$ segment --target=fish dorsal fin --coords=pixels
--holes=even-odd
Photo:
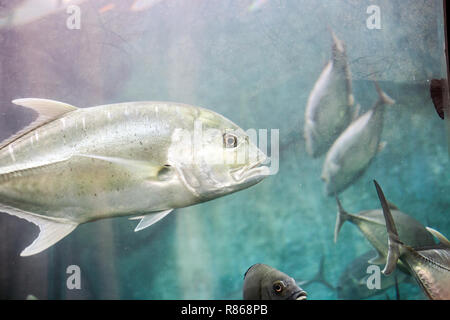
[[[436,230],[432,228],[428,227],[425,228],[434,236],[443,244],[449,247],[450,247],[450,242],[443,234]]]
[[[385,219],[386,228],[388,236],[388,251],[386,260],[386,264],[383,270],[383,274],[388,275],[392,273],[395,269],[397,265],[398,260],[400,256],[400,248],[403,244],[400,240],[398,234],[397,229],[388,204],[383,192],[376,180],[373,180],[383,210],[383,214]]]
[[[12,101],[14,104],[22,106],[33,110],[37,112],[38,116],[34,121],[24,128],[9,138],[0,143],[0,150],[7,146],[29,132],[45,124],[54,120],[67,113],[78,109],[71,105],[61,102],[46,99],[28,98],[23,99],[17,99]]]
[[[76,228],[78,224],[61,220],[55,220],[11,207],[0,205],[0,211],[13,215],[31,222],[39,227],[40,232],[37,238],[26,248],[21,252],[20,256],[30,256],[39,253],[48,248],[69,234]]]
[[[132,220],[141,219],[141,220],[134,230],[136,232],[144,229],[152,225],[160,220],[173,211],[173,209],[169,209],[163,211],[150,213],[144,216],[139,216],[130,218],[130,220]]]

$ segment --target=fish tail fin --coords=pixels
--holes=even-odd
[[[335,287],[330,284],[325,278],[325,264],[324,266],[325,260],[325,256],[322,255],[321,261],[320,262],[319,269],[316,275],[313,280],[315,281],[313,282],[318,282],[323,284],[327,287],[333,291],[335,290]]]
[[[301,286],[305,286],[316,282],[321,283],[333,291],[336,289],[335,287],[328,282],[325,278],[325,270],[324,266],[325,258],[322,254],[322,256],[317,274],[310,280],[303,281],[298,284]]]
[[[0,211],[26,220],[38,226],[40,230],[38,237],[27,247],[21,252],[20,256],[30,256],[39,253],[48,248],[72,232],[78,225],[77,223],[66,221],[53,219],[41,216],[33,213],[27,212],[11,207],[0,204]]]
[[[379,86],[376,80],[374,82],[376,89],[377,92],[379,96],[379,103],[386,105],[391,105],[395,104],[395,100],[393,99],[382,90]]]
[[[337,195],[335,195],[336,200],[338,207],[338,212],[337,212],[335,228],[334,235],[334,243],[338,242],[337,241],[339,232],[342,226],[345,222],[346,221],[350,219],[350,215],[344,209]]]
[[[328,25],[327,28],[331,35],[333,42],[333,51],[334,51],[341,52],[339,53],[345,52],[345,48],[344,44],[336,35],[332,28]]]
[[[382,272],[386,275],[390,274],[395,270],[400,254],[400,248],[403,244],[399,239],[398,233],[395,224],[394,220],[390,211],[389,205],[380,186],[375,179],[374,182],[379,199],[382,206],[384,216],[388,235],[388,253],[385,267]]]

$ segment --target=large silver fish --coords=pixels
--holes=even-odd
[[[307,293],[297,285],[294,279],[282,272],[274,268],[264,264],[255,264],[248,269],[244,276],[243,295],[243,300],[307,300]]]
[[[325,153],[339,135],[351,122],[355,115],[354,100],[351,85],[351,78],[350,69],[347,60],[345,46],[343,42],[337,38],[335,34],[331,31],[333,40],[332,53],[332,58],[325,67],[310,94],[308,99],[305,113],[304,136],[306,144],[306,151],[313,157],[318,157]]]
[[[381,264],[385,263],[388,246],[386,228],[382,210],[368,210],[360,212],[356,214],[351,214],[345,211],[337,197],[336,198],[338,209],[334,237],[334,241],[337,242],[339,232],[344,222],[349,221],[356,225],[377,252],[379,254],[368,261],[372,264]],[[432,234],[419,222],[412,217],[402,212],[393,204],[389,203],[391,211],[398,226],[400,235],[410,243],[415,246],[429,246],[435,244]]]
[[[244,131],[225,117],[206,109],[177,103],[155,102],[136,102],[107,105],[80,109],[64,103],[41,99],[20,99],[12,102],[33,109],[38,113],[38,118],[30,125],[0,145],[0,211],[25,219],[39,226],[40,233],[36,240],[22,252],[22,257],[38,253],[52,245],[73,231],[79,224],[104,218],[123,216],[133,216],[141,220],[135,231],[145,228],[161,219],[175,208],[181,208],[229,194],[256,184],[269,174],[269,168],[261,164],[268,159],[250,140]]]
[[[396,103],[376,85],[379,98],[375,105],[367,112],[361,116],[351,124],[345,130],[333,144],[327,153],[322,171],[322,180],[326,183],[325,190],[329,196],[339,193],[355,182],[365,171],[376,154],[384,145],[381,141],[381,135],[383,126],[384,106]]]
[[[388,236],[389,248],[387,252],[387,262],[383,271],[385,275],[391,274],[395,269],[399,259],[407,266],[411,274],[413,274],[416,280],[424,292],[430,299],[437,300],[450,300],[450,241],[437,231],[428,227],[429,231],[440,240],[439,244],[426,247],[417,247],[407,243],[397,230],[396,224],[381,188],[378,183],[374,181],[379,199],[382,206]]]

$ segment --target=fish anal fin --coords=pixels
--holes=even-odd
[[[38,237],[26,248],[21,252],[20,256],[30,256],[39,253],[48,248],[72,232],[77,227],[77,223],[68,221],[63,219],[54,219],[6,206],[0,205],[0,211],[26,220],[38,226],[40,230]]]
[[[136,227],[134,231],[136,232],[144,229],[152,225],[162,219],[166,216],[171,212],[174,210],[172,209],[162,211],[150,213],[144,216],[132,217],[131,220],[137,219],[141,219],[139,223]]]
[[[33,110],[38,113],[38,117],[26,127],[0,143],[0,149],[2,149],[26,134],[35,129],[41,126],[58,118],[67,113],[78,109],[71,105],[65,103],[52,100],[32,98],[25,98],[23,99],[17,99],[12,101],[14,104],[22,106]]]
[[[36,254],[48,248],[72,232],[78,225],[74,223],[62,223],[56,222],[49,220],[45,220],[39,225],[40,231],[39,235],[33,242],[33,243],[26,248],[21,252],[20,256],[28,256]]]

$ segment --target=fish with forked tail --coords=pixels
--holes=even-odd
[[[337,242],[338,235],[341,228],[345,221],[349,221],[355,224],[379,254],[368,262],[372,264],[384,264],[386,260],[387,245],[388,247],[386,229],[382,210],[368,210],[360,212],[356,214],[351,214],[345,211],[337,196],[336,198],[338,209],[334,237],[334,241]],[[430,233],[420,222],[408,215],[402,212],[392,203],[388,203],[399,228],[400,234],[411,243],[417,246],[427,246],[435,244],[433,237]]]
[[[391,105],[396,102],[382,91],[376,83],[375,84],[379,97],[375,105],[351,124],[345,130],[333,144],[327,154],[323,166],[321,178],[326,183],[325,190],[328,197],[341,192],[356,181],[365,171],[377,153],[384,145],[381,141],[381,136],[383,125],[384,109],[385,105]]]
[[[395,270],[399,258],[414,277],[426,295],[433,300],[450,300],[450,241],[444,236],[434,229],[428,228],[429,231],[440,240],[441,243],[430,246],[420,247],[410,245],[399,232],[397,228],[397,223],[394,219],[383,192],[378,183],[374,180],[375,187],[381,204],[386,226],[389,244],[387,254],[387,261],[382,274],[389,275]]]
[[[306,144],[306,149],[309,155],[315,158],[320,156],[326,152],[338,136],[351,122],[355,116],[354,99],[352,92],[350,69],[347,60],[345,46],[343,42],[337,38],[333,31],[331,31],[333,40],[332,53],[332,58],[325,67],[310,94],[308,99],[305,113],[304,136]]]
[[[69,234],[80,224],[100,219],[121,216],[133,216],[141,220],[135,231],[148,227],[163,218],[174,209],[197,204],[247,188],[263,180],[270,172],[268,167],[261,164],[268,159],[250,140],[244,131],[228,119],[210,110],[178,103],[162,102],[130,102],[86,108],[79,108],[60,102],[42,99],[18,99],[14,103],[31,109],[38,113],[37,119],[15,135],[0,144],[0,211],[19,217],[35,224],[40,228],[39,236],[22,252],[21,256],[34,255],[51,246]]]
[[[320,283],[327,287],[328,288],[333,291],[335,291],[335,287],[326,280],[325,275],[325,268],[324,266],[325,262],[325,258],[323,255],[320,261],[319,268],[319,269],[316,274],[312,279],[299,282],[298,284],[303,287],[309,285],[313,283]]]
[[[255,264],[248,269],[244,275],[243,296],[243,300],[307,300],[307,293],[296,284],[295,280],[284,273],[265,264]]]

